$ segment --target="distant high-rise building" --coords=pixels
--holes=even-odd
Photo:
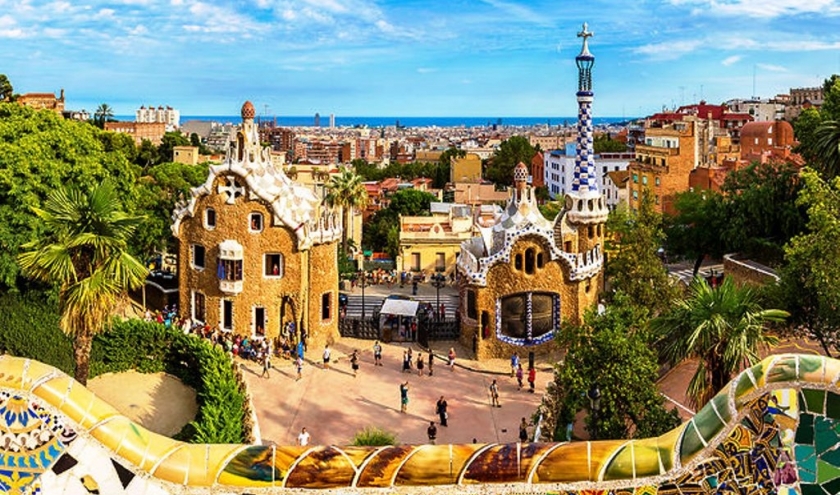
[[[166,124],[168,130],[172,130],[176,128],[180,125],[180,111],[169,106],[159,106],[156,108],[152,106],[147,107],[143,105],[136,112],[135,121],[139,123],[162,123]]]
[[[314,117],[314,126],[316,127],[320,127],[320,114],[318,113],[316,113]]]
[[[329,121],[329,127],[332,129],[336,128],[335,127],[335,116],[334,114],[330,114]]]

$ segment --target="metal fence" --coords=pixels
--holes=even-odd
[[[355,338],[375,340],[380,338],[378,326],[377,322],[371,318],[341,318],[339,324],[339,332],[342,337],[350,337]]]
[[[430,342],[456,340],[460,339],[460,323],[456,320],[437,321],[430,319],[422,319],[418,322],[416,339],[418,343],[427,348]],[[372,318],[348,318],[340,319],[339,326],[339,332],[342,337],[347,337],[373,340],[382,339],[389,341],[398,335],[391,335],[390,327],[385,329],[384,335],[380,331],[377,320]]]

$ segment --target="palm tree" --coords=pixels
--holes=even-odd
[[[94,121],[98,127],[103,128],[105,123],[114,117],[113,109],[106,103],[100,104],[95,112],[95,117]]]
[[[361,176],[345,167],[340,167],[338,175],[332,176],[327,184],[327,194],[325,198],[326,203],[330,206],[342,208],[342,214],[343,222],[345,227],[342,234],[342,252],[347,254],[347,227],[352,220],[351,214],[354,209],[362,209],[366,207],[368,202],[368,195],[363,183]]]
[[[830,120],[822,123],[816,130],[814,134],[813,147],[812,151],[818,162],[817,166],[825,179],[829,180],[840,175],[840,121]]]
[[[38,217],[43,220],[49,235],[24,246],[28,251],[17,256],[23,274],[36,280],[58,286],[59,294],[60,328],[74,339],[75,379],[85,385],[89,372],[89,360],[93,337],[104,329],[114,307],[129,289],[137,288],[143,283],[148,272],[144,264],[127,251],[129,238],[144,218],[127,215],[123,212],[116,192],[110,183],[104,182],[88,194],[75,189],[59,189],[50,194],[42,209],[32,208]]]
[[[651,326],[659,341],[660,355],[671,364],[675,365],[688,358],[698,358],[698,369],[689,383],[688,394],[695,407],[701,407],[729,382],[733,374],[759,361],[759,352],[761,348],[778,343],[778,339],[765,331],[768,324],[782,321],[789,315],[783,310],[762,308],[756,294],[750,287],[738,287],[728,276],[719,287],[713,288],[702,278],[697,277],[691,283],[687,296],[680,301],[669,311],[651,321]]]

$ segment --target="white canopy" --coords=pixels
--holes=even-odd
[[[395,299],[386,299],[381,309],[380,314],[385,315],[416,316],[417,310],[419,303],[418,301]]]

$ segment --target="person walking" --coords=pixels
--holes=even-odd
[[[262,357],[262,364],[263,370],[261,376],[265,378],[270,378],[269,371],[271,366],[270,357],[270,353],[265,352]]]
[[[354,350],[350,358],[351,368],[352,368],[354,379],[357,375],[358,369],[359,369],[358,356],[358,350]]]
[[[375,366],[382,366],[382,361],[381,363],[382,355],[382,347],[378,340],[374,343],[373,349],[375,362]]]
[[[417,358],[416,365],[418,372],[418,376],[422,377],[423,373],[424,365],[425,362],[422,353],[418,352],[418,356]]]
[[[410,372],[411,364],[410,358],[409,354],[407,350],[405,350],[403,355],[403,359],[402,370],[403,373]]]
[[[295,362],[297,372],[296,381],[300,380],[302,377],[303,360],[302,356],[298,355]]]
[[[427,429],[427,433],[429,441],[430,444],[434,445],[435,443],[437,432],[437,428],[434,421],[431,421],[429,426]]]
[[[448,403],[442,395],[436,404],[436,412],[439,416],[441,426],[446,427],[448,426],[448,411],[447,413]]]
[[[520,390],[521,391],[523,383],[523,369],[521,363],[519,363],[516,370],[516,377],[518,385],[518,390]]]
[[[529,390],[530,394],[535,392],[535,385],[536,373],[535,366],[534,368],[533,366],[529,368],[528,375],[528,381],[530,389]]]
[[[326,344],[324,349],[323,356],[323,369],[329,369],[330,364],[331,352],[331,351],[328,344]]]
[[[511,357],[510,363],[511,367],[511,377],[514,377],[517,369],[519,366],[520,362],[519,358],[518,353],[514,352]]]
[[[434,353],[433,353],[431,348],[429,348],[428,355],[428,373],[430,377],[433,375],[433,371]]]
[[[297,444],[300,446],[306,446],[309,444],[310,440],[310,435],[307,431],[306,427],[303,427],[300,434],[298,435]]]
[[[401,413],[406,413],[409,400],[408,394],[409,386],[409,382],[407,381],[400,385],[401,403]]]
[[[499,400],[499,395],[497,382],[494,378],[489,388],[490,389],[491,401],[491,407],[501,407]]]
[[[525,418],[522,417],[519,427],[519,441],[524,443],[528,441],[528,425]]]
[[[454,349],[454,347],[450,347],[450,349],[448,353],[448,364],[450,368],[450,370],[454,372],[455,365],[456,353]]]

